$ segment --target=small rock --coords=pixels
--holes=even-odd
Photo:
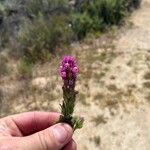
[[[42,89],[46,88],[47,85],[50,79],[48,78],[42,77],[38,77],[40,78],[36,78],[31,81],[32,88],[33,87],[38,89]]]

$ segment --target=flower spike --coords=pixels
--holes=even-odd
[[[76,96],[78,92],[76,91],[75,90],[76,81],[78,72],[78,68],[77,63],[74,57],[70,56],[64,56],[61,62],[59,72],[64,84],[63,85],[62,90],[63,88],[63,104],[61,106],[61,110],[62,116],[60,118],[59,122],[64,122],[70,124],[73,128],[75,130],[79,128],[82,128],[83,122],[83,118],[77,117],[73,117],[73,114],[76,100]]]

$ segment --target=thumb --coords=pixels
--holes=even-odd
[[[61,124],[59,123],[44,130],[34,134],[30,136],[24,137],[23,137],[21,141],[22,141],[21,148],[23,145],[23,150],[57,150],[61,149],[72,139],[72,135],[73,133],[72,129],[69,125],[65,124]]]

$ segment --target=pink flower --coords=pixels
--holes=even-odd
[[[68,88],[72,88],[70,87],[74,88],[76,79],[77,77],[78,69],[76,61],[74,57],[70,56],[64,56],[61,62],[60,68],[59,72],[60,70],[60,75],[64,81],[64,86]]]

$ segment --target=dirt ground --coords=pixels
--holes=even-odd
[[[130,20],[134,25],[130,28],[121,30],[119,34],[113,43],[115,48],[115,53],[117,55],[107,67],[109,68],[102,80],[106,82],[103,86],[97,83],[89,82],[89,86],[91,95],[95,93],[99,93],[99,101],[103,101],[105,97],[107,102],[109,98],[109,92],[105,90],[106,87],[110,87],[106,89],[111,91],[111,95],[114,91],[115,94],[110,96],[111,101],[118,101],[118,103],[113,102],[109,102],[104,109],[100,109],[101,105],[100,103],[100,108],[97,102],[93,103],[86,109],[82,106],[80,112],[84,113],[86,122],[84,128],[78,133],[75,134],[75,138],[79,144],[79,150],[141,150],[150,150],[150,104],[149,106],[150,98],[150,80],[150,25],[150,0],[145,0],[142,4],[141,8],[133,13]],[[106,93],[108,95],[103,97],[101,93],[102,93]],[[101,67],[97,65],[96,71]],[[101,90],[98,86],[102,86],[102,88]],[[91,120],[95,121],[95,125],[92,121]],[[124,93],[126,95],[123,97]],[[92,102],[92,97],[90,99]],[[103,90],[106,92],[102,92]],[[93,119],[91,118],[96,117]]]
[[[71,48],[73,49],[71,53],[77,58],[79,64],[80,72],[76,88],[79,92],[75,113],[77,115],[82,115],[85,119],[84,127],[82,129],[75,132],[74,137],[78,144],[78,150],[150,150],[150,0],[143,0],[141,8],[135,11],[130,18],[130,24],[120,29],[114,33],[109,33],[91,41],[91,39],[87,39],[82,43],[73,43]],[[47,63],[42,65],[38,63],[33,69],[33,78],[26,80],[19,79],[17,70],[16,69],[18,64],[13,59],[9,64],[12,69],[12,74],[0,78],[0,106],[0,116],[27,111],[37,110],[52,111],[60,111],[59,104],[62,98],[61,84],[61,80],[58,75],[57,67],[59,64],[59,58],[56,58],[49,63]]]

